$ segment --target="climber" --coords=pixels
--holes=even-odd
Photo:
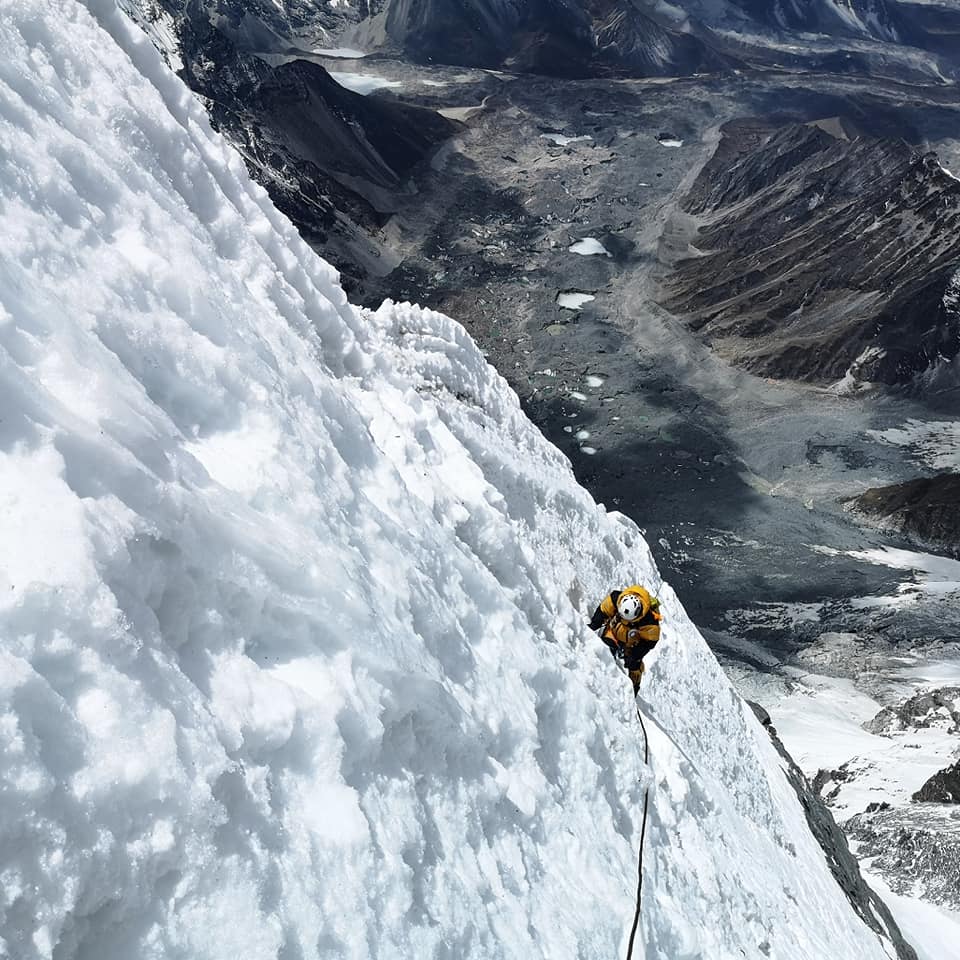
[[[622,662],[630,677],[636,695],[645,669],[642,658],[654,648],[660,637],[660,623],[659,600],[641,586],[634,585],[622,590],[613,590],[597,607],[589,623],[590,629],[596,631],[615,657]]]

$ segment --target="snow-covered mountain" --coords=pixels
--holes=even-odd
[[[736,693],[654,565],[635,525],[595,504],[459,325],[439,314],[389,302],[374,314],[349,305],[333,269],[312,252],[249,176],[242,160],[211,128],[203,108],[111,0],[45,0],[8,5],[0,15],[0,244],[0,505],[0,660],[0,953],[20,958],[610,957],[622,948],[633,910],[643,791],[651,791],[640,940],[644,957],[911,957],[883,909],[854,910],[860,876],[841,889],[809,827],[787,764]],[[667,631],[644,692],[652,762],[645,767],[625,682],[584,625],[584,614],[612,583],[645,581],[663,597]]]

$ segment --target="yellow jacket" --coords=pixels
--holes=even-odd
[[[591,628],[596,629],[604,625],[602,637],[607,643],[629,649],[639,644],[655,644],[660,638],[660,623],[659,602],[643,586],[633,585],[622,591],[614,591],[601,602],[591,621]],[[631,594],[637,596],[641,604],[641,615],[631,621],[624,621],[617,612],[617,602],[623,594]]]

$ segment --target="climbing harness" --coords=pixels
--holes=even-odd
[[[639,851],[638,862],[638,882],[637,887],[636,910],[630,934],[627,953],[627,960],[632,960],[635,938],[639,923],[641,907],[643,874],[642,870],[645,833],[647,821],[649,794],[650,789],[649,784],[645,790]],[[649,744],[644,722],[639,706],[636,706],[637,713],[644,739],[644,763],[649,765]]]
[[[630,626],[631,622],[617,614],[610,618],[604,630],[604,637],[610,640],[613,645],[615,652],[622,657],[626,647],[617,637],[617,627],[621,625],[625,628],[625,639],[634,642],[641,638],[641,634],[639,630]]]

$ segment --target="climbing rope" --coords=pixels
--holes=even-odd
[[[636,909],[628,945],[627,960],[632,960],[635,938],[639,923],[641,908],[643,873],[643,857],[645,833],[647,821],[649,793],[649,785],[645,790],[639,851],[638,862],[638,881],[637,888]],[[643,718],[638,706],[637,713],[644,739],[644,763],[649,764],[649,747],[647,735]]]

